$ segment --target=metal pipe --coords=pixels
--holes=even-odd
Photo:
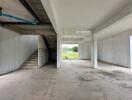
[[[17,20],[21,21],[26,23],[35,24],[38,22],[36,21],[32,21],[28,20],[18,17],[11,15],[1,11],[0,14],[0,16],[3,16],[11,18]]]

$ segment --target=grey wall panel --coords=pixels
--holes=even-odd
[[[79,43],[79,53],[80,59],[90,59],[91,57],[91,46],[90,41],[84,41],[86,42]]]
[[[23,63],[33,52],[37,50],[38,38],[38,36],[25,35],[21,35],[15,32],[5,29],[1,27],[0,28],[0,74],[3,74],[17,69],[20,68],[21,64],[23,64]]]
[[[112,49],[112,41],[111,43],[112,40],[113,39],[109,38],[106,40],[99,41],[98,46],[98,58],[99,58],[104,61],[107,61],[112,62],[112,51],[111,53]]]
[[[98,58],[99,60],[115,64],[127,67],[130,67],[130,35],[131,31],[126,31],[128,32],[123,32],[116,35],[114,35],[110,37],[106,37],[99,40],[98,41]],[[80,59],[90,59],[91,57],[91,55],[90,42],[83,42],[79,44],[79,47]]]
[[[130,34],[130,31],[126,32],[124,32],[113,36],[102,39],[98,41],[98,59],[102,61],[104,61],[115,64],[124,66],[129,67],[130,67],[130,42],[129,38]]]
[[[47,63],[48,61],[49,55],[48,50],[44,41],[42,37],[43,36],[39,36],[38,43],[38,66],[41,67]]]
[[[39,59],[38,64],[39,68],[45,65],[48,61],[48,55],[49,57],[48,52],[48,50],[46,49],[39,48],[38,51]]]

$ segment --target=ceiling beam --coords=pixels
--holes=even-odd
[[[46,33],[50,34],[50,33],[46,31],[50,30],[50,32],[53,31],[53,27],[51,26],[46,25],[48,26],[45,25],[34,25],[36,26],[30,25],[3,25],[5,26],[1,26],[15,31],[16,31],[20,33],[27,34],[35,33],[46,34]],[[26,28],[25,29],[25,27],[26,27]]]
[[[34,11],[31,6],[30,6],[26,0],[19,0],[20,2],[30,13],[39,23],[42,23],[39,17]]]
[[[41,0],[42,3],[45,9],[45,11],[46,11],[49,18],[53,26],[55,31],[56,31],[57,35],[58,34],[62,33],[60,31],[60,27],[59,27],[57,15],[54,3],[54,0]]]
[[[18,33],[18,34],[25,35],[40,35],[51,36],[55,36],[57,35],[53,32],[50,32],[52,31],[47,28],[46,30],[46,28],[43,30],[23,30],[22,28],[14,26],[14,25],[10,26],[2,26],[7,29]]]
[[[53,29],[52,25],[16,25],[16,26],[24,29],[25,30],[35,30],[33,29],[38,30],[42,30],[47,29],[52,30]]]
[[[74,38],[70,37],[72,38],[62,38],[62,43],[65,44],[77,44],[83,40],[83,38],[78,37],[80,38]]]

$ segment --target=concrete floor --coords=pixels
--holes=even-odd
[[[90,61],[73,60],[71,61],[63,61],[62,66],[62,68],[58,69],[55,68],[55,65],[49,65],[43,68],[39,69],[23,69],[6,75],[0,76],[0,100],[132,100],[132,73],[129,69],[111,65],[109,64],[99,63],[99,69],[92,69],[90,65]]]

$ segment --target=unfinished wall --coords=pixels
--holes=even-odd
[[[87,41],[79,43],[79,53],[80,59],[85,60],[92,58],[91,57],[91,46],[90,41]]]
[[[37,48],[38,36],[25,35],[21,35],[15,32],[5,29],[1,27],[0,28],[0,74],[8,73],[8,72],[16,70],[16,69],[20,68],[20,67],[23,63],[33,52],[37,50]]]
[[[47,42],[49,53],[49,60],[53,62],[56,62],[57,58],[57,35],[55,31],[53,30],[42,30],[44,31],[40,31],[40,34],[43,36],[44,35],[43,39],[44,37]]]
[[[39,36],[38,49],[38,66],[39,68],[46,64],[48,61],[48,56],[49,58],[48,51],[48,50],[46,46],[42,37],[40,36]]]
[[[117,35],[116,35],[102,39],[98,41],[98,58],[99,60],[115,64],[120,65],[127,67],[130,67],[130,42],[129,38],[130,34],[130,31],[126,32],[124,32]]]

